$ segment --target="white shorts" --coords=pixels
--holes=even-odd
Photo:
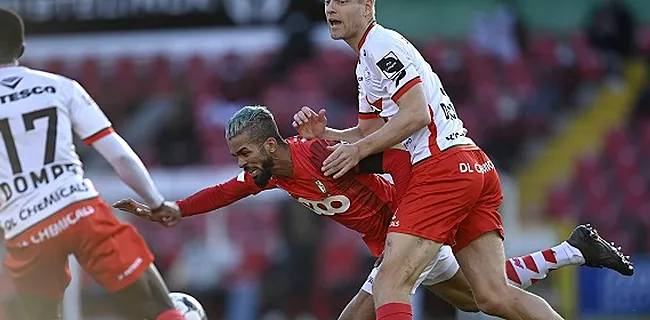
[[[431,286],[443,282],[452,278],[459,271],[459,265],[452,251],[451,247],[447,245],[443,245],[437,255],[423,271],[417,280],[411,292],[412,295],[420,285]],[[374,267],[363,286],[362,285],[362,290],[372,295],[372,284],[381,265]]]

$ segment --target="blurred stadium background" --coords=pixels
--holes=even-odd
[[[378,0],[378,21],[412,39],[440,75],[471,135],[493,159],[502,174],[506,201],[502,211],[507,228],[506,254],[519,255],[548,246],[566,237],[576,223],[590,222],[632,254],[638,273],[632,278],[585,268],[556,271],[533,287],[569,319],[650,319],[650,113],[650,85],[647,78],[650,53],[650,1],[552,0]],[[80,81],[104,109],[116,127],[150,167],[156,181],[168,199],[179,199],[204,187],[230,179],[238,171],[224,144],[224,124],[239,107],[248,104],[266,104],[275,114],[284,136],[294,135],[290,117],[302,105],[328,108],[329,124],[340,128],[356,124],[355,55],[341,43],[330,40],[323,21],[322,0],[0,0],[0,6],[15,8],[26,19],[28,36],[24,65],[64,74]],[[245,320],[262,319],[334,319],[362,283],[374,262],[356,234],[310,212],[281,192],[268,192],[207,215],[187,219],[176,228],[167,229],[141,221],[132,221],[145,236],[171,289],[191,293],[203,303],[211,319]],[[81,271],[66,296],[64,319],[126,319],[115,301]],[[133,196],[96,152],[79,144],[88,173],[108,201]],[[469,318],[427,292],[419,292],[415,298],[417,319]],[[0,301],[11,297],[11,284],[0,269]]]

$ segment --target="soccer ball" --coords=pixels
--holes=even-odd
[[[186,320],[207,320],[207,317],[205,311],[200,303],[193,297],[187,294],[179,292],[173,292],[169,294],[169,295],[176,309],[179,310]]]

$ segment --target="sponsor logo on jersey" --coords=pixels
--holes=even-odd
[[[400,225],[400,221],[397,219],[396,212],[392,217],[389,227],[399,227]]]
[[[70,163],[65,164],[57,164],[45,167],[38,171],[33,171],[25,174],[15,175],[12,181],[5,181],[0,184],[0,195],[5,203],[11,200],[15,195],[24,193],[33,189],[37,189],[54,181],[66,173],[72,173],[78,175],[82,175],[81,169],[78,165]],[[4,203],[0,203],[1,206]]]
[[[13,76],[11,77],[10,77],[0,80],[0,85],[1,85],[10,89],[14,90],[20,83],[23,79],[23,77]]]
[[[314,182],[317,187],[322,193],[327,195],[329,194],[327,189],[325,185],[319,180],[314,180]]]
[[[394,80],[397,79],[401,72],[405,70],[405,66],[399,59],[396,54],[392,51],[391,51],[376,63],[376,64],[388,79]],[[402,77],[406,75],[404,74]]]
[[[351,204],[350,199],[343,195],[339,195],[335,196],[332,196],[322,200],[323,201],[317,201],[300,198],[297,199],[299,202],[317,214],[331,216],[337,214],[344,213],[350,208]]]
[[[55,205],[61,201],[79,193],[91,191],[91,188],[87,185],[85,181],[81,181],[60,187],[43,197],[39,198],[25,206],[19,211],[18,216],[22,222],[31,218],[50,207]]]
[[[25,89],[20,91],[0,96],[0,104],[4,104],[18,101],[26,99],[34,95],[39,95],[47,93],[52,94],[56,93],[56,88],[52,86],[36,86],[29,89]]]

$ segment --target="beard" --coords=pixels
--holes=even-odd
[[[272,176],[272,169],[274,165],[272,158],[268,157],[262,164],[261,172],[255,177],[253,179],[255,183],[258,187],[263,188],[267,186]]]

